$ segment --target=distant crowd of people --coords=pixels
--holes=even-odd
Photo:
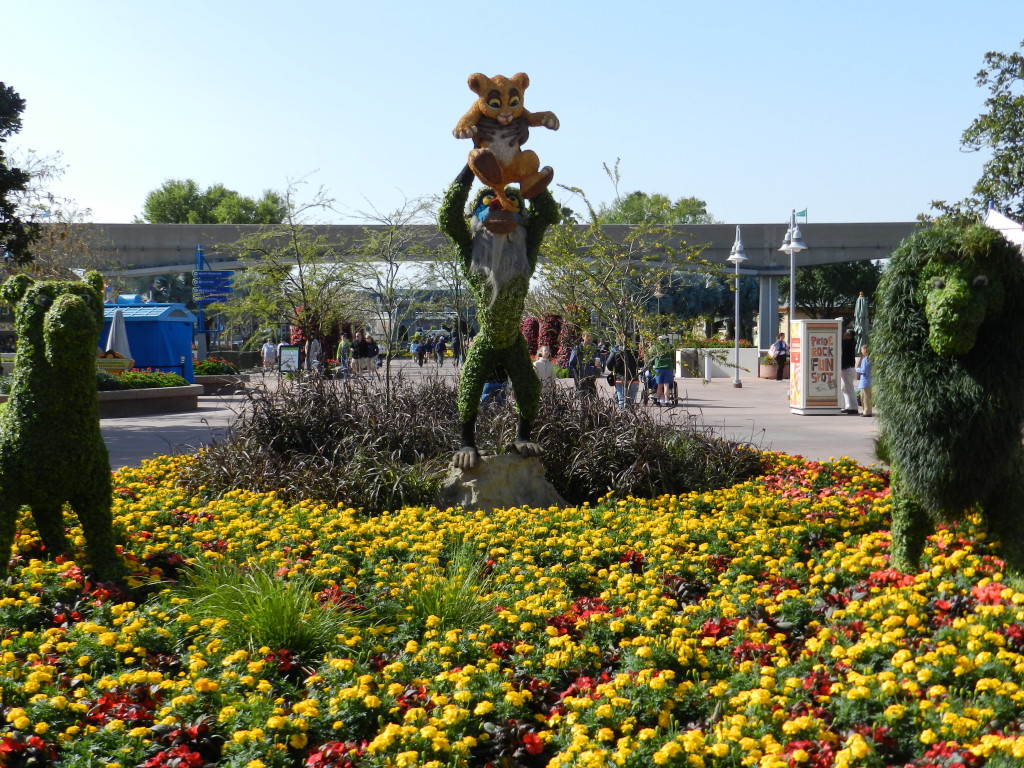
[[[438,367],[443,366],[449,349],[449,337],[445,334],[423,334],[417,333],[413,338],[410,345],[410,350],[419,367],[423,367],[428,357],[432,358]],[[458,368],[464,360],[470,342],[467,338],[465,344],[460,334],[457,333],[451,336],[451,349],[453,365]]]

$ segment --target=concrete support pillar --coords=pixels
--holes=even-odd
[[[760,350],[767,350],[774,342],[779,331],[779,279],[777,275],[763,274],[759,276],[760,289],[758,310],[759,315],[757,345]]]

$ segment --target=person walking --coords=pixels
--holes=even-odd
[[[584,397],[596,396],[596,379],[599,372],[600,359],[597,347],[590,332],[584,332],[580,342],[574,346],[570,353],[568,364],[569,371],[574,380],[576,390]]]
[[[268,338],[261,349],[263,372],[272,371],[275,367],[277,359],[277,346]]]
[[[305,349],[306,361],[306,369],[310,371],[315,371],[319,372],[321,369],[322,345],[319,339],[315,335],[307,341]]]
[[[840,345],[840,370],[841,390],[844,403],[843,413],[854,415],[858,413],[855,385],[856,361],[856,344],[852,330],[847,329],[844,333]]]
[[[343,334],[339,343],[336,354],[339,367],[339,377],[346,379],[350,377],[350,363],[352,352],[352,342],[347,334]]]
[[[872,365],[867,344],[860,348],[861,356],[860,364],[855,371],[860,375],[857,384],[857,388],[860,392],[862,409],[861,416],[865,417],[869,417],[873,416],[872,407]]]
[[[452,347],[453,365],[457,368],[459,367],[462,361],[463,346],[462,344],[461,333],[457,331],[452,340]]]
[[[652,350],[652,366],[657,387],[655,401],[655,405],[668,405],[674,379],[674,372],[675,354],[667,336],[659,336],[657,341]]]
[[[783,333],[779,333],[776,340],[769,349],[769,356],[773,358],[777,367],[776,376],[776,381],[782,381],[784,378],[784,370],[788,360],[788,347]]]
[[[550,349],[547,345],[543,345],[539,348],[537,358],[534,363],[534,367],[542,386],[542,391],[549,391],[555,387],[555,374],[554,365],[551,359],[551,354]]]
[[[610,381],[614,386],[619,409],[623,410],[634,403],[639,386],[640,364],[636,350],[626,347],[624,340],[621,345],[612,349],[608,356],[605,367],[611,372]]]
[[[436,362],[439,368],[443,366],[445,357],[447,352],[447,347],[444,335],[438,335],[433,346],[433,350]]]
[[[378,362],[380,357],[380,347],[372,335],[367,334],[365,338],[366,342],[366,353],[365,368],[366,372],[375,374],[379,376],[377,369],[381,366]]]
[[[369,370],[368,361],[368,347],[365,335],[361,329],[355,332],[352,344],[352,350],[353,370],[355,374],[360,375]]]

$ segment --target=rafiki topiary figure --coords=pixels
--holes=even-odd
[[[29,505],[48,557],[68,552],[62,507],[67,502],[77,515],[84,533],[88,556],[97,579],[116,579],[124,573],[112,527],[112,479],[107,451],[100,432],[95,370],[97,347],[104,320],[102,275],[90,271],[83,281],[36,281],[25,275],[13,275],[0,288],[0,299],[14,307],[18,347],[10,395],[0,419],[0,573],[6,572],[15,534],[20,506]]]
[[[467,165],[447,191],[440,213],[440,224],[457,248],[461,271],[471,286],[476,302],[479,331],[470,346],[458,388],[458,407],[462,430],[462,446],[453,459],[454,466],[465,469],[474,467],[481,461],[475,442],[475,423],[484,384],[499,367],[508,373],[516,398],[518,424],[515,448],[523,456],[539,455],[541,448],[531,440],[532,423],[538,412],[541,388],[520,325],[530,279],[535,270],[541,244],[547,227],[559,218],[559,210],[549,191],[544,190],[531,201],[528,211],[521,210],[522,199],[514,188],[506,188],[507,199],[513,203],[513,210],[505,210],[492,189],[485,188],[477,195],[472,206],[464,212],[474,176]]]
[[[927,537],[938,523],[958,520],[975,504],[980,504],[990,535],[1000,543],[1009,578],[1020,586],[1024,572],[1024,451],[1021,444],[1024,407],[1024,269],[1020,251],[997,232],[980,226],[962,227],[943,225],[920,231],[905,240],[895,252],[881,282],[871,346],[880,423],[880,443],[892,467],[892,564],[903,571],[917,568]]]

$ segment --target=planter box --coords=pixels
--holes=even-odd
[[[198,375],[194,376],[196,385],[202,385],[204,389],[203,394],[208,396],[217,395],[226,395],[244,392],[250,378],[248,374],[236,374],[234,375]]]
[[[104,392],[98,393],[99,399],[100,418],[115,418],[148,415],[152,414],[184,412],[198,409],[198,396],[203,394],[203,388],[198,384],[178,387],[166,387]]]
[[[198,409],[198,398],[203,392],[203,387],[198,384],[176,387],[150,388],[132,390],[106,391],[98,392],[100,418],[115,418],[190,411]],[[8,395],[0,395],[0,402],[6,402]]]
[[[732,379],[736,376],[735,361],[735,348],[707,348],[699,350],[692,348],[676,350],[676,376],[682,378],[704,378],[704,365],[703,354],[710,351],[712,360],[711,369],[712,378],[725,378]],[[741,347],[739,351],[739,378],[751,377],[758,368],[758,361],[761,355],[758,349]]]
[[[759,378],[766,379],[777,379],[777,365],[769,365],[759,364]],[[790,379],[790,366],[787,362],[783,374],[783,379]]]

